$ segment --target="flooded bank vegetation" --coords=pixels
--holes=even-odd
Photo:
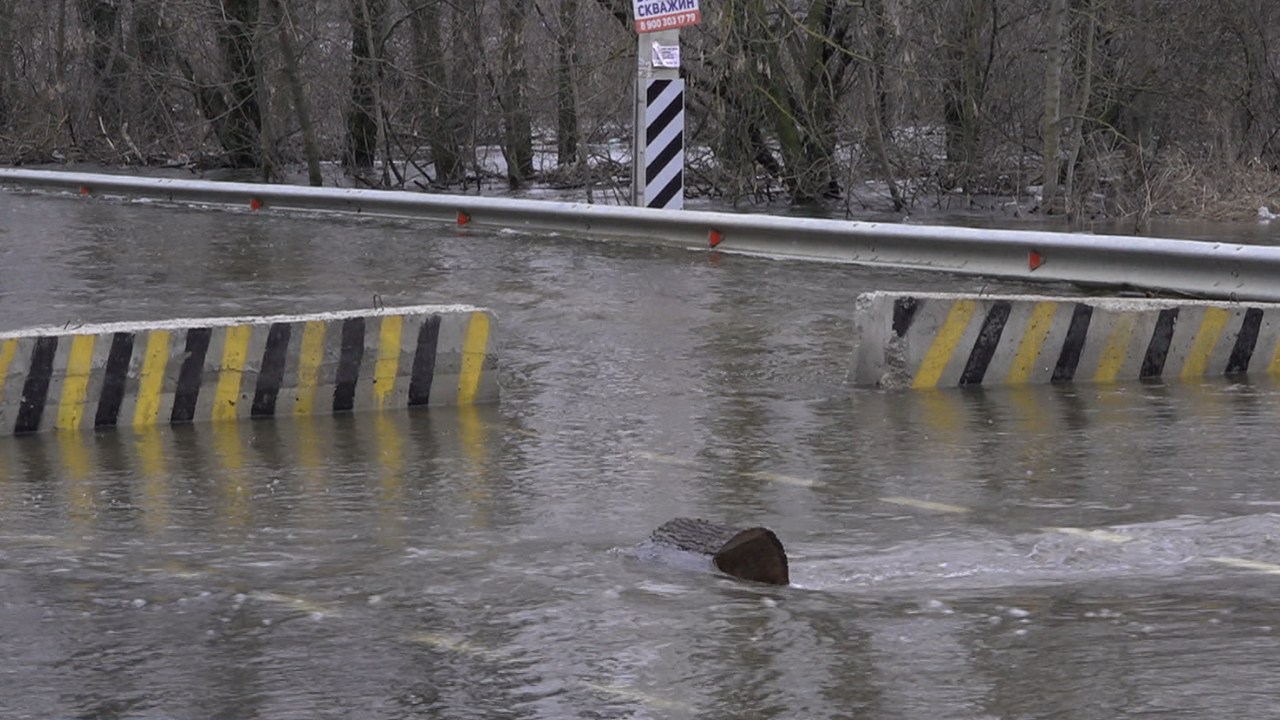
[[[963,205],[996,196],[1020,212],[1128,217],[1139,231],[1153,214],[1239,219],[1280,201],[1280,7],[1272,0],[844,0],[702,0],[703,25],[681,31],[686,84],[687,193],[735,203],[767,201],[840,205],[852,212]],[[270,180],[467,192],[548,187],[614,202],[626,197],[636,64],[630,0],[49,0],[39,3],[0,0],[0,159],[10,163],[91,162],[145,166],[236,168]]]

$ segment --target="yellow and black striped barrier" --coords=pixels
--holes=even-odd
[[[982,385],[1184,379],[1218,376],[1280,374],[1280,305],[1143,299],[881,293],[870,293],[859,297],[855,319],[857,339],[853,378],[860,385],[923,388]]]
[[[0,434],[25,434],[54,429],[69,430],[123,426],[144,427],[165,424],[338,413],[430,405],[467,405],[497,400],[495,321],[490,311],[463,306],[420,306],[363,311],[290,316],[180,320],[162,323],[99,325],[72,329],[48,328],[0,333]]]

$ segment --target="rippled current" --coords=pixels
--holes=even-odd
[[[0,330],[50,324],[351,309],[400,304],[471,302],[497,311],[503,400],[493,407],[0,440],[0,718],[1044,718],[1265,718],[1280,715],[1280,486],[1280,388],[1266,381],[917,392],[860,391],[847,386],[854,297],[874,289],[1027,290],[973,279],[722,256],[676,248],[456,229],[407,221],[240,213],[11,194],[0,196]],[[774,528],[790,552],[794,586],[779,590],[634,558],[627,550],[677,514]]]

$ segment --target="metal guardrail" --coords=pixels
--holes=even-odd
[[[369,213],[422,218],[435,221],[597,237],[612,237],[714,249],[722,252],[928,270],[1036,282],[1063,282],[1110,287],[1127,287],[1196,297],[1280,302],[1280,248],[1227,243],[1152,238],[909,225],[698,211],[668,211],[629,207],[387,191],[150,178],[70,172],[0,169],[0,185],[78,192],[87,195],[115,195],[271,209]]]

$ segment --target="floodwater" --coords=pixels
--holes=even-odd
[[[455,229],[406,221],[250,214],[5,193],[0,201],[0,329],[122,320],[354,309],[373,305],[469,302],[498,311],[503,401],[492,407],[0,439],[0,718],[949,718],[1260,718],[1280,715],[1280,442],[1280,387],[1263,380],[920,392],[860,390],[847,386],[854,297],[875,289],[1028,290],[978,279],[722,256],[671,248]],[[776,589],[634,558],[627,550],[678,514],[775,529],[790,553],[794,586]]]

